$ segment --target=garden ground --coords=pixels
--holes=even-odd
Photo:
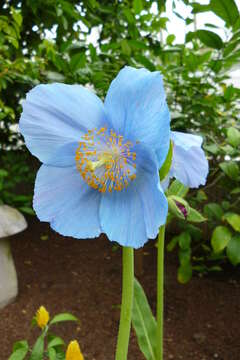
[[[97,240],[87,240],[81,241],[61,237],[49,229],[48,225],[39,223],[36,219],[31,219],[28,230],[12,238],[12,247],[19,279],[19,295],[15,302],[0,311],[0,343],[1,351],[0,360],[6,360],[10,355],[12,344],[17,340],[27,338],[31,344],[38,333],[38,329],[31,329],[30,322],[37,308],[41,305],[45,305],[52,315],[61,312],[70,312],[80,318],[80,324],[67,323],[55,327],[54,331],[67,341],[77,338],[81,345],[86,360],[113,360],[117,334],[121,293],[121,251],[104,237]],[[240,360],[240,354],[240,271],[216,274],[203,278],[194,278],[186,285],[179,284],[176,279],[177,262],[175,254],[168,254],[166,263],[165,284],[165,359],[188,360]],[[155,311],[155,277],[156,249],[150,241],[144,249],[144,274],[139,278]],[[129,360],[143,360],[143,356],[139,352],[135,336],[133,331],[129,353]]]

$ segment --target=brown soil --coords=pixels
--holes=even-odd
[[[31,329],[30,322],[37,308],[41,305],[45,305],[52,315],[61,312],[71,312],[81,319],[81,325],[66,323],[55,328],[55,332],[67,341],[77,338],[81,344],[86,360],[113,360],[114,356],[119,316],[119,307],[121,296],[121,250],[113,251],[113,246],[104,236],[97,240],[76,240],[69,238],[64,238],[51,231],[47,224],[41,224],[33,218],[28,230],[12,238],[12,247],[19,278],[19,295],[15,302],[0,311],[0,346],[1,350],[0,359],[6,360],[10,354],[13,342],[26,338],[32,343],[38,333],[37,329]],[[240,330],[239,326],[240,312],[240,285],[239,270],[230,274],[215,275],[207,278],[195,278],[186,285],[179,285],[176,279],[177,263],[174,254],[169,254],[167,259],[165,281],[166,286],[165,297],[165,360],[171,359],[196,360],[240,360]],[[144,274],[140,279],[147,293],[150,303],[155,311],[155,277],[156,249],[151,241],[144,249]],[[139,351],[134,333],[132,334],[128,360],[140,360],[144,359]],[[47,235],[48,240],[41,240],[42,235]]]

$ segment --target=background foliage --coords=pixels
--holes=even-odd
[[[31,191],[35,165],[31,161],[15,126],[18,122],[21,109],[21,101],[28,90],[38,83],[59,82],[89,84],[101,98],[105,95],[110,82],[125,64],[137,67],[145,67],[152,71],[159,70],[163,73],[168,96],[168,101],[172,114],[172,128],[182,131],[201,133],[204,138],[204,146],[210,162],[210,173],[207,185],[202,189],[189,192],[179,184],[173,189],[185,196],[191,205],[201,209],[207,221],[199,226],[180,220],[169,228],[180,235],[173,237],[168,246],[169,251],[178,245],[180,265],[178,277],[181,282],[189,281],[193,270],[202,273],[209,271],[219,271],[228,259],[234,265],[240,264],[240,217],[238,213],[240,188],[239,150],[240,146],[239,103],[240,90],[231,85],[228,79],[230,69],[240,65],[240,19],[235,0],[210,0],[208,5],[201,5],[198,1],[182,0],[192,8],[191,16],[183,20],[188,25],[192,23],[195,30],[187,33],[183,44],[176,44],[174,34],[169,34],[164,42],[162,35],[168,20],[164,14],[165,1],[129,0],[90,0],[86,1],[74,0],[25,0],[4,0],[0,6],[0,198],[3,202],[14,205],[24,212],[31,213]],[[223,20],[227,41],[215,33],[216,24],[208,24],[205,30],[196,27],[196,13],[211,11]],[[94,29],[99,35],[95,42],[91,43],[88,36]],[[176,14],[175,3],[180,0],[172,0],[174,10]],[[154,13],[153,6],[157,9]]]

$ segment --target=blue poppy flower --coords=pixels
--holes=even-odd
[[[205,185],[209,169],[207,160],[204,152],[201,147],[202,145],[202,137],[200,136],[184,133],[173,131],[171,133],[171,139],[173,143],[173,152],[172,163],[168,178],[162,186],[165,188],[167,183],[170,178],[174,177],[186,186],[192,188],[196,188],[201,185]]]
[[[159,181],[158,171],[165,159],[168,151],[170,139],[170,116],[166,102],[162,79],[160,72],[150,72],[145,69],[136,69],[126,66],[112,82],[104,103],[93,93],[79,85],[68,85],[56,83],[48,85],[38,85],[28,93],[23,105],[23,111],[20,121],[20,130],[30,151],[43,163],[37,175],[35,186],[33,206],[40,220],[49,222],[52,228],[63,235],[81,239],[96,237],[101,233],[106,233],[109,239],[122,245],[137,248],[144,245],[148,238],[155,238],[161,225],[165,223],[168,209],[167,202]]]

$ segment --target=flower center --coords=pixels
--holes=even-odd
[[[123,136],[121,135],[117,135],[113,130],[109,131],[104,126],[98,130],[96,129],[90,130],[82,137],[83,141],[79,142],[79,146],[76,151],[76,166],[84,180],[91,187],[103,193],[107,191],[112,192],[112,190],[120,191],[127,187],[131,181],[136,178],[136,153],[131,151],[133,144],[129,141],[124,141]]]

